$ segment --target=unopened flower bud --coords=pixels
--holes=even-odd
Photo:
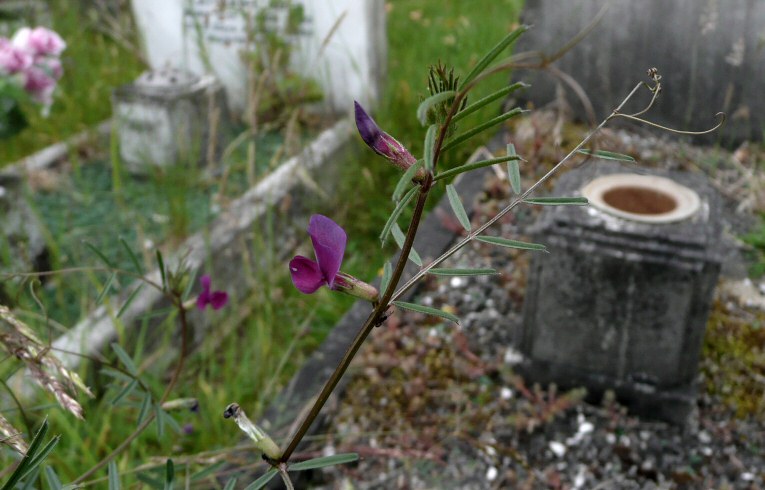
[[[333,289],[370,302],[373,303],[377,302],[379,298],[379,292],[375,287],[352,276],[343,272],[339,272],[335,278],[335,284]]]
[[[416,158],[400,143],[394,138],[382,130],[366,112],[358,102],[355,102],[355,119],[358,131],[365,143],[374,151],[387,159],[403,170],[406,170],[417,162]],[[424,170],[417,174],[417,179],[424,179]]]

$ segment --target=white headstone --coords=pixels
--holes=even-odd
[[[170,67],[185,69],[200,75],[212,73],[217,76],[225,88],[231,109],[238,113],[246,107],[248,74],[242,55],[253,47],[248,38],[248,32],[258,14],[266,13],[267,25],[278,32],[285,23],[289,5],[302,5],[304,16],[297,33],[287,38],[295,46],[290,65],[297,73],[317,81],[324,91],[324,109],[331,112],[347,112],[355,99],[366,105],[373,105],[380,93],[386,57],[385,16],[383,0],[204,0],[132,0],[135,17],[143,39],[148,59],[154,70]]]

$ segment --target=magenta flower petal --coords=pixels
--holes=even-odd
[[[311,294],[314,292],[326,282],[317,263],[312,260],[302,256],[296,256],[290,261],[289,266],[293,283],[298,290],[305,294]]]
[[[224,291],[216,291],[210,294],[209,303],[213,309],[213,310],[217,310],[223,307],[227,304],[228,300],[228,294]]]
[[[335,277],[339,271],[341,266],[347,241],[347,236],[343,228],[326,216],[316,214],[311,217],[309,224],[308,231],[311,238],[320,272],[324,280],[332,290],[334,285]]]

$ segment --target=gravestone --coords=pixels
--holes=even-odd
[[[244,58],[259,40],[253,37],[253,26],[263,17],[268,30],[282,36],[294,47],[290,65],[296,72],[319,83],[324,92],[323,108],[329,112],[343,113],[349,111],[354,99],[371,106],[380,93],[386,55],[384,2],[380,0],[243,0],[224,2],[216,0],[132,0],[134,14],[145,45],[148,60],[154,69],[170,66],[186,69],[199,75],[213,73],[225,87],[230,107],[234,112],[241,113],[247,105],[248,71]],[[300,24],[287,35],[286,24],[289,20],[292,5],[300,8]]]
[[[525,357],[523,370],[532,380],[557,383],[565,387],[584,386],[595,396],[611,388],[635,413],[683,424],[694,407],[701,345],[722,260],[720,199],[703,175],[652,170],[649,175],[636,175],[633,167],[608,164],[591,164],[564,174],[556,186],[555,195],[586,195],[592,204],[585,207],[559,207],[546,209],[535,226],[535,241],[546,244],[550,253],[533,257],[524,309],[524,319],[518,344]]]
[[[120,156],[130,173],[145,174],[154,166],[167,166],[181,163],[200,164],[208,160],[216,161],[221,152],[221,145],[218,136],[223,130],[225,102],[222,88],[213,76],[197,76],[182,70],[167,69],[145,72],[133,83],[121,86],[114,91],[112,98],[120,148]]]
[[[647,81],[646,70],[655,66],[663,76],[663,91],[654,107],[646,116],[651,120],[674,128],[697,130],[711,128],[715,122],[714,115],[721,110],[730,117],[722,131],[702,137],[698,141],[722,141],[729,145],[748,139],[762,139],[765,128],[765,40],[765,2],[758,0],[569,0],[528,0],[522,15],[523,22],[534,27],[518,41],[515,52],[540,51],[550,56],[593,21],[604,4],[610,5],[603,18],[593,31],[554,65],[577,81],[587,94],[599,119],[611,112],[639,81]],[[513,75],[533,85],[522,96],[538,105],[553,101],[558,80],[548,72],[522,71]],[[586,113],[579,99],[569,89],[567,97],[579,118],[586,119]],[[637,110],[649,100],[647,96],[634,102],[624,111]]]

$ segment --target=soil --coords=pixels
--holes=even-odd
[[[444,309],[462,318],[459,325],[410,311],[395,311],[384,327],[376,330],[351,367],[349,384],[339,402],[324,409],[333,415],[324,439],[317,443],[314,453],[358,452],[362,459],[358,464],[329,468],[315,474],[315,489],[481,489],[504,488],[537,489],[765,489],[765,340],[765,313],[748,307],[720,287],[709,321],[699,382],[701,392],[695,412],[685,427],[632,417],[608,392],[602,400],[585,400],[584,389],[562,391],[553,386],[530,386],[512,369],[523,359],[513,346],[513,334],[520,326],[529,258],[528,253],[474,242],[444,267],[496,268],[500,275],[446,278],[430,276],[422,285],[415,302]],[[702,149],[628,131],[607,131],[599,141],[608,150],[634,155],[642,164],[706,172],[727,199],[725,212],[729,236],[741,235],[756,223],[751,213],[762,209],[762,199],[752,177],[742,177],[763,158],[747,148],[748,158],[718,149]],[[567,144],[568,125],[557,125],[555,115],[544,112],[512,130],[509,137],[526,161],[535,162],[523,175],[530,180],[542,175],[561,153],[552,140]],[[509,186],[501,170],[487,179],[482,193],[476,197],[472,223],[481,223],[510,201]],[[499,236],[522,238],[540,210],[524,206],[501,221]],[[741,270],[746,270],[741,243],[732,240],[726,281],[741,280]],[[461,228],[454,217],[443,214],[442,225],[456,231]],[[583,130],[572,127],[572,140]]]

